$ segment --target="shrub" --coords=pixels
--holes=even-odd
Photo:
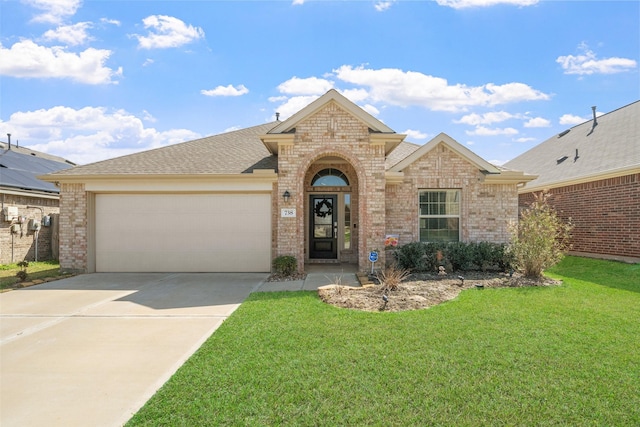
[[[558,217],[556,211],[548,204],[549,193],[543,192],[535,196],[535,200],[528,209],[522,212],[519,222],[511,227],[512,241],[509,247],[509,252],[513,255],[516,264],[523,272],[525,276],[537,278],[541,276],[543,271],[559,262],[564,257],[564,252],[568,247],[568,239],[572,228],[571,221],[565,223]]]
[[[273,268],[276,273],[283,276],[289,276],[297,271],[297,261],[295,257],[290,255],[282,255],[275,258],[272,263]]]
[[[17,263],[17,266],[21,268],[16,274],[16,277],[18,277],[20,281],[26,281],[26,280],[28,276],[27,272],[27,268],[29,264],[27,261],[22,261]]]
[[[402,269],[416,271],[424,271],[426,267],[425,262],[426,248],[424,243],[418,242],[412,242],[399,247],[394,253],[398,267]]]
[[[392,265],[379,273],[378,273],[377,277],[381,285],[384,292],[390,291],[394,291],[398,289],[401,282],[409,276],[410,272],[405,269],[399,268],[395,265]]]
[[[480,270],[485,271],[491,269],[503,271],[510,270],[512,263],[511,254],[507,252],[505,244],[486,242],[456,242],[446,243],[424,242],[413,242],[398,248],[395,252],[396,260],[399,268],[414,271],[437,271],[439,266],[444,266],[446,271],[465,270]]]
[[[445,257],[451,264],[452,270],[469,270],[473,268],[474,254],[473,243],[455,242],[451,242],[446,245],[444,252]]]

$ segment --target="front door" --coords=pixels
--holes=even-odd
[[[310,259],[337,259],[337,248],[338,244],[337,237],[338,233],[337,212],[337,195],[310,195],[310,236],[309,240],[310,244]]]

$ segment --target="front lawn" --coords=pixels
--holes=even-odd
[[[314,292],[254,293],[203,345],[132,419],[128,425],[381,425],[434,425],[477,426],[523,425],[640,425],[640,266],[569,257],[548,274],[564,281],[562,287],[467,289],[454,300],[426,310],[394,313],[366,313],[337,308],[322,303]]]

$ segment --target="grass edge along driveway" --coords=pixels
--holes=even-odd
[[[640,321],[640,266],[568,256],[548,274],[565,282],[556,287],[467,290],[454,300],[426,310],[400,313],[365,313],[336,308],[322,303],[314,292],[254,293],[236,311],[129,422],[128,426],[151,425],[450,425],[462,426],[531,425],[640,425]]]

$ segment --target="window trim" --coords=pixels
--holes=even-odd
[[[418,219],[417,223],[418,231],[418,241],[423,242],[422,235],[421,221],[424,219],[456,218],[458,221],[458,231],[457,242],[461,241],[462,231],[462,208],[461,204],[462,198],[462,189],[458,188],[422,188],[418,190],[417,200],[418,202]],[[421,195],[426,193],[449,192],[452,191],[457,192],[457,196],[458,214],[422,214]],[[424,240],[424,242],[443,242],[436,240]]]

